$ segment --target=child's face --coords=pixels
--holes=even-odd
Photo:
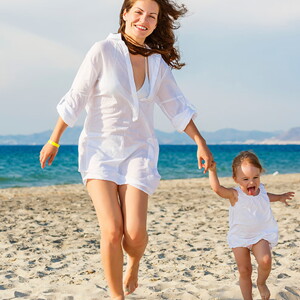
[[[245,194],[254,196],[258,194],[259,193],[260,177],[260,173],[261,173],[260,169],[254,166],[248,162],[244,162],[237,168],[236,173],[236,177],[234,177],[235,182],[237,183]]]

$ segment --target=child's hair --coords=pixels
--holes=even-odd
[[[241,153],[234,158],[232,165],[232,175],[234,179],[236,176],[237,168],[245,161],[261,170],[260,171],[260,172],[264,172],[264,170],[258,158],[253,152],[247,151],[242,151]]]

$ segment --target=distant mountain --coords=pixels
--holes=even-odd
[[[295,127],[274,137],[272,138],[267,139],[263,141],[263,144],[300,144],[300,127]]]
[[[223,129],[213,132],[203,132],[203,135],[208,144],[300,144],[300,127],[296,127],[289,130],[290,131],[282,132],[244,131],[233,129]],[[51,131],[44,131],[44,132],[28,135],[10,135],[0,136],[0,145],[43,145],[50,138]],[[156,131],[156,135],[160,144],[193,144],[193,141],[185,134],[174,132],[169,133],[157,130]],[[80,133],[82,129],[81,127],[76,127],[67,129],[61,140],[61,144],[77,144]]]
[[[159,144],[168,144],[177,145],[194,144],[193,140],[188,136],[187,135],[176,131],[172,132],[165,132],[157,130],[155,131]]]
[[[233,129],[223,129],[213,132],[203,132],[203,136],[204,136],[208,144],[235,144],[240,143],[242,144],[248,141],[252,140],[258,142],[262,142],[263,140],[271,138],[278,135],[279,133],[280,132],[275,132],[251,131],[244,131]]]
[[[300,135],[300,127],[295,127],[297,128],[293,128],[288,131],[283,133],[277,137],[278,140],[285,141],[299,141]]]
[[[38,133],[27,135],[10,135],[0,136],[0,145],[43,145],[49,138],[51,134],[51,130]],[[81,127],[76,127],[72,128],[67,128],[61,139],[61,144],[77,144],[80,133],[82,129]]]
[[[258,142],[271,138],[278,135],[278,132],[272,132],[250,131],[242,131],[234,129],[223,129],[213,132],[204,132],[202,133],[208,144],[228,144],[243,143],[249,140],[255,140]],[[157,138],[160,144],[192,144],[194,143],[187,135],[176,132],[168,133],[160,131],[156,131]]]

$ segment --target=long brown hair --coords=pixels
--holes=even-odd
[[[159,53],[167,64],[174,69],[181,69],[185,64],[180,62],[180,54],[174,45],[176,41],[174,30],[178,29],[180,25],[177,21],[178,19],[186,14],[187,10],[184,4],[180,5],[170,0],[154,0],[159,6],[159,13],[157,22],[157,26],[150,36],[146,37],[145,43],[149,48],[144,48],[134,42],[135,41],[125,34],[125,23],[123,16],[124,11],[129,11],[137,0],[124,0],[120,14],[120,26],[118,32],[122,34],[122,37],[131,54],[140,54],[144,56],[148,56],[154,53]]]
[[[253,152],[249,151],[241,151],[234,159],[232,165],[232,175],[234,179],[236,177],[237,169],[237,168],[241,166],[243,162],[247,162],[260,170],[261,173],[265,171],[264,170],[258,158]]]

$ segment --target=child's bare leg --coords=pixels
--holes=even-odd
[[[119,193],[121,204],[124,221],[124,230],[123,247],[128,256],[126,273],[124,279],[125,296],[133,293],[138,286],[138,279],[139,263],[144,253],[148,240],[148,236],[146,228],[147,218],[148,195],[135,187],[128,185],[119,186]]]
[[[265,240],[260,240],[259,242],[254,245],[253,246],[252,250],[258,264],[258,271],[257,286],[259,290],[262,300],[266,300],[270,299],[270,292],[266,284],[266,281],[269,276],[271,270],[272,262],[271,253],[270,249],[269,242]]]
[[[253,300],[252,295],[252,283],[251,279],[252,269],[250,253],[250,249],[243,247],[232,248],[238,268],[238,269],[240,276],[239,281],[240,287],[243,297],[244,300]]]

